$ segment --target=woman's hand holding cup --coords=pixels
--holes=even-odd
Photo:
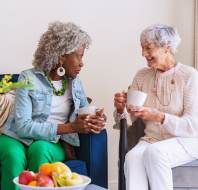
[[[86,107],[80,108],[79,111],[79,115],[85,116],[84,119],[85,122],[89,129],[89,132],[100,133],[103,128],[104,128],[106,120],[106,115],[104,113],[104,109],[96,109],[96,107],[94,106],[88,106]]]
[[[73,123],[71,123],[73,128],[75,129],[75,132],[80,133],[87,134],[91,132],[91,128],[87,123],[85,120],[87,116],[86,114],[81,114],[83,115],[78,115]]]

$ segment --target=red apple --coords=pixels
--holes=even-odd
[[[37,186],[44,187],[54,187],[54,184],[52,179],[48,176],[44,175],[40,173],[37,175]]]
[[[36,180],[36,174],[34,172],[26,170],[24,170],[24,171],[20,173],[19,178],[19,183],[22,184],[26,185],[32,181]]]

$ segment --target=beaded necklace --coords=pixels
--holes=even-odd
[[[54,87],[52,80],[48,78],[51,85],[53,89],[53,94],[57,96],[61,96],[64,95],[66,89],[68,85],[67,86],[67,82],[64,78],[62,81],[62,88],[58,90]]]

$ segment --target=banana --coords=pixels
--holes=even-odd
[[[57,187],[69,186],[73,186],[83,184],[83,179],[80,175],[76,173],[72,173],[72,176],[70,177],[66,176],[68,175],[62,174],[52,173],[52,177],[55,185]]]

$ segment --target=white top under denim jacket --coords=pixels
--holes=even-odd
[[[58,125],[47,121],[48,116],[50,115],[50,111],[53,93],[53,90],[49,81],[43,72],[34,68],[22,72],[19,77],[19,80],[31,79],[34,85],[33,90],[21,89],[16,89],[16,95],[15,106],[13,111],[10,115],[7,121],[4,125],[1,132],[20,141],[27,145],[31,144],[34,140],[38,140],[57,141],[59,135],[57,135],[57,129]],[[76,78],[69,81],[71,88],[73,101],[74,105],[71,112],[70,116],[68,120],[71,122],[75,120],[79,108],[88,105],[87,99],[80,80]],[[74,146],[79,146],[80,144],[78,134],[74,133],[67,134],[61,135],[61,139],[70,144]]]

